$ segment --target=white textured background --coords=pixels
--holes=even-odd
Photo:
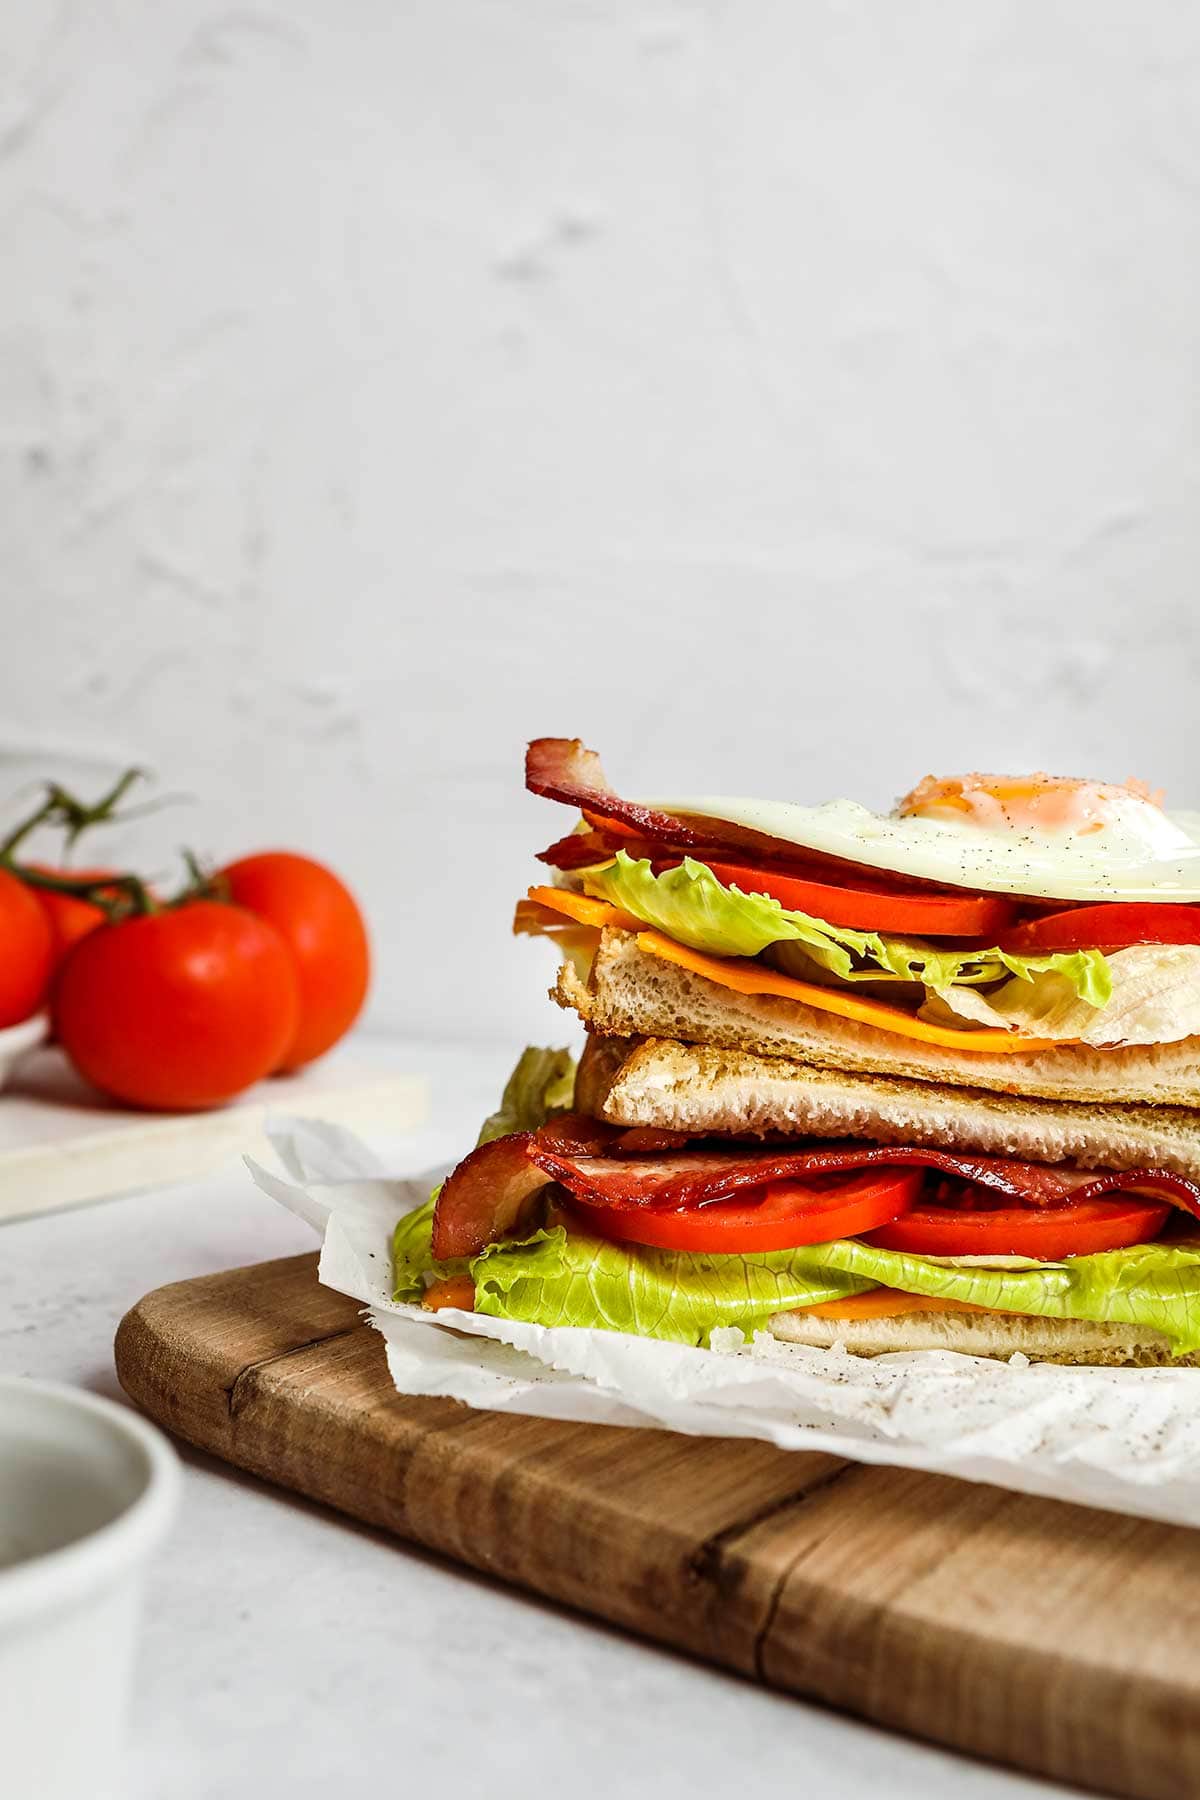
[[[561,819],[518,786],[523,738],[547,730],[586,735],[627,788],[751,788],[816,799],[840,788],[882,802],[930,767],[1039,765],[1149,779],[1194,802],[1200,539],[1200,10],[1189,0],[940,0],[713,0],[294,0],[261,9],[185,0],[9,0],[0,6],[0,745],[4,792],[40,771],[96,782],[131,758],[199,801],[140,830],[151,867],[184,838],[221,853],[275,841],[315,849],[346,872],[369,905],[378,947],[377,1023],[523,1037],[560,1030],[541,994],[549,953],[506,938],[508,906]]]

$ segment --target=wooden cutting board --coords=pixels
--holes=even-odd
[[[753,1440],[702,1440],[661,1432],[562,1423],[474,1411],[455,1401],[397,1396],[387,1373],[381,1336],[361,1321],[358,1304],[319,1285],[312,1255],[165,1286],[146,1297],[124,1318],[115,1340],[118,1377],[132,1399],[166,1428],[227,1461],[474,1567],[777,1688],[832,1704],[889,1727],[1108,1793],[1165,1800],[1200,1796],[1200,1533],[915,1472],[860,1466],[831,1455],[787,1453]]]

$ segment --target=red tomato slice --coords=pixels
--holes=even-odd
[[[982,1254],[1018,1255],[1055,1262],[1065,1257],[1118,1249],[1150,1241],[1159,1234],[1171,1210],[1170,1205],[1127,1196],[1089,1200],[1057,1207],[1025,1208],[958,1208],[928,1204],[912,1208],[903,1217],[871,1232],[866,1241],[879,1248],[922,1255],[950,1256]]]
[[[880,887],[849,887],[822,883],[738,865],[711,863],[707,865],[725,886],[735,886],[744,892],[770,895],[790,910],[805,912],[833,924],[855,929],[932,936],[979,937],[1003,932],[1016,916],[1015,904],[1006,898],[987,894],[899,894]]]
[[[612,1239],[668,1249],[733,1254],[780,1250],[862,1234],[905,1214],[921,1188],[924,1170],[865,1171],[815,1182],[779,1181],[735,1199],[670,1211],[660,1211],[630,1203],[593,1203],[572,1194],[569,1204],[598,1234]]]
[[[1118,903],[1112,902],[1058,911],[1018,925],[1001,937],[999,947],[1012,953],[1071,951],[1082,949],[1114,950],[1137,944],[1154,943],[1177,944],[1200,944],[1200,906],[1174,903]]]

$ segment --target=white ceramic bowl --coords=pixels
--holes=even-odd
[[[49,1033],[49,1015],[45,1012],[41,1012],[11,1027],[0,1029],[0,1090],[7,1084],[19,1058],[45,1041]]]
[[[129,1789],[120,1779],[120,1756],[145,1564],[164,1536],[177,1507],[179,1463],[167,1440],[134,1413],[90,1394],[39,1382],[0,1376],[0,1792],[17,1800],[116,1800]]]

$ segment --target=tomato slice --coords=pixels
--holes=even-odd
[[[971,893],[922,894],[898,893],[867,884],[860,888],[824,883],[745,866],[714,862],[707,865],[722,883],[748,893],[768,894],[790,910],[801,911],[834,924],[856,929],[933,936],[978,937],[1003,932],[1016,917],[1015,903],[1001,896]]]
[[[634,1203],[597,1203],[572,1194],[569,1205],[599,1236],[666,1249],[735,1254],[786,1249],[858,1235],[901,1217],[916,1198],[925,1176],[921,1169],[860,1172],[806,1183],[794,1180],[778,1181],[729,1200],[669,1211],[652,1210]]]
[[[1118,1249],[1150,1241],[1158,1235],[1171,1211],[1170,1205],[1128,1195],[1069,1203],[1059,1207],[1013,1208],[959,1208],[930,1204],[913,1207],[900,1218],[870,1232],[865,1241],[879,1248],[922,1255],[950,1256],[984,1254],[1018,1255],[1055,1262],[1065,1257]]]
[[[999,947],[1012,953],[1071,951],[1079,949],[1114,950],[1141,943],[1200,944],[1200,906],[1175,903],[1121,903],[1111,902],[1057,911],[1016,926],[1000,938]]]

